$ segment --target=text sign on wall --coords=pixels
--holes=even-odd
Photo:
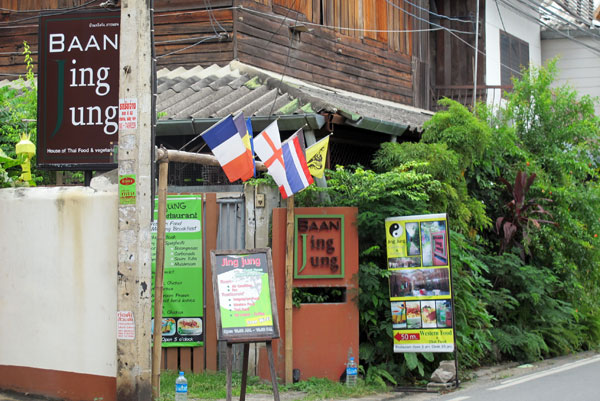
[[[271,249],[267,248],[258,249],[215,251],[211,251],[212,272],[217,326],[217,339],[231,341],[257,341],[279,338],[279,333],[277,311],[273,275]]]
[[[454,348],[454,327],[447,219],[445,214],[432,214],[430,215],[408,216],[386,218],[385,222],[388,268],[391,272],[390,281],[390,294],[394,340],[394,352],[452,352]]]
[[[120,12],[87,12],[44,16],[40,17],[38,80],[38,126],[37,159],[38,166],[44,168],[77,169],[111,169],[116,167],[114,149],[118,142],[119,42]]]
[[[162,326],[162,347],[197,346],[203,345],[204,334],[203,321],[203,272],[202,221],[202,198],[188,195],[169,195],[167,199],[167,208],[165,234],[163,311]],[[156,246],[158,205],[156,202],[155,213],[155,218],[152,224],[152,278],[154,283],[156,264]],[[154,291],[152,294],[154,302]]]
[[[325,278],[344,278],[344,215],[295,215],[295,250],[294,279]]]

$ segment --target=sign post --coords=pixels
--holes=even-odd
[[[217,329],[217,340],[227,342],[227,401],[232,399],[232,387],[231,389],[233,356],[232,347],[233,343],[244,343],[242,379],[240,400],[244,400],[245,396],[249,350],[249,342],[266,342],[273,388],[275,400],[279,401],[279,396],[271,343],[273,339],[279,338],[279,327],[273,273],[271,249],[267,248],[257,248],[259,249],[211,251],[212,273]]]
[[[391,272],[390,279],[390,295],[393,330],[394,352],[454,352],[456,359],[454,310],[448,224],[446,214],[432,214],[428,215],[389,217],[385,222],[388,268]]]

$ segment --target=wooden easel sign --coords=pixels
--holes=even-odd
[[[217,330],[217,340],[227,342],[227,401],[232,401],[232,343],[244,343],[242,378],[240,400],[244,401],[247,381],[249,346],[250,342],[266,342],[268,356],[275,401],[279,401],[279,395],[272,350],[272,340],[279,338],[279,329],[274,284],[271,250],[270,248],[241,250],[212,250],[211,255],[214,298],[215,302]]]
[[[212,250],[211,254],[213,285],[216,312],[217,336],[218,341],[239,342],[260,342],[279,338],[279,331],[276,300],[275,295],[271,251],[269,247],[258,249],[234,250]]]

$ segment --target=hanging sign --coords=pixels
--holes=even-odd
[[[448,231],[446,214],[433,214],[429,215],[407,216],[387,218],[385,222],[388,268],[391,272],[390,281],[390,295],[394,342],[394,352],[453,352],[455,342]]]
[[[271,251],[270,247],[258,249],[211,251],[212,272],[217,328],[217,339],[229,341],[264,341],[279,338],[279,332],[273,273]]]
[[[202,200],[201,196],[179,195],[168,195],[167,200],[163,301],[162,336],[162,347],[195,346],[203,345],[204,338],[203,315],[203,283],[202,210]],[[152,276],[153,284],[156,268],[156,248],[158,203],[155,204],[155,218],[152,224]],[[152,295],[154,303],[154,291]]]
[[[114,150],[118,143],[119,41],[120,25],[120,12],[79,12],[44,15],[40,17],[39,48],[39,66],[37,163],[40,168],[48,168],[84,170],[88,169],[105,170],[116,168]]]

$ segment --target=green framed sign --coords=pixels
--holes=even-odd
[[[167,213],[166,217],[164,283],[162,329],[162,347],[202,346],[204,341],[204,318],[203,314],[204,300],[203,282],[204,278],[203,263],[202,197],[197,195],[167,195]],[[152,224],[152,301],[154,305],[154,285],[156,265],[156,247],[158,206],[155,206],[155,218]]]
[[[294,279],[344,278],[345,255],[345,216],[340,214],[332,215],[300,215],[295,215],[294,230]]]

